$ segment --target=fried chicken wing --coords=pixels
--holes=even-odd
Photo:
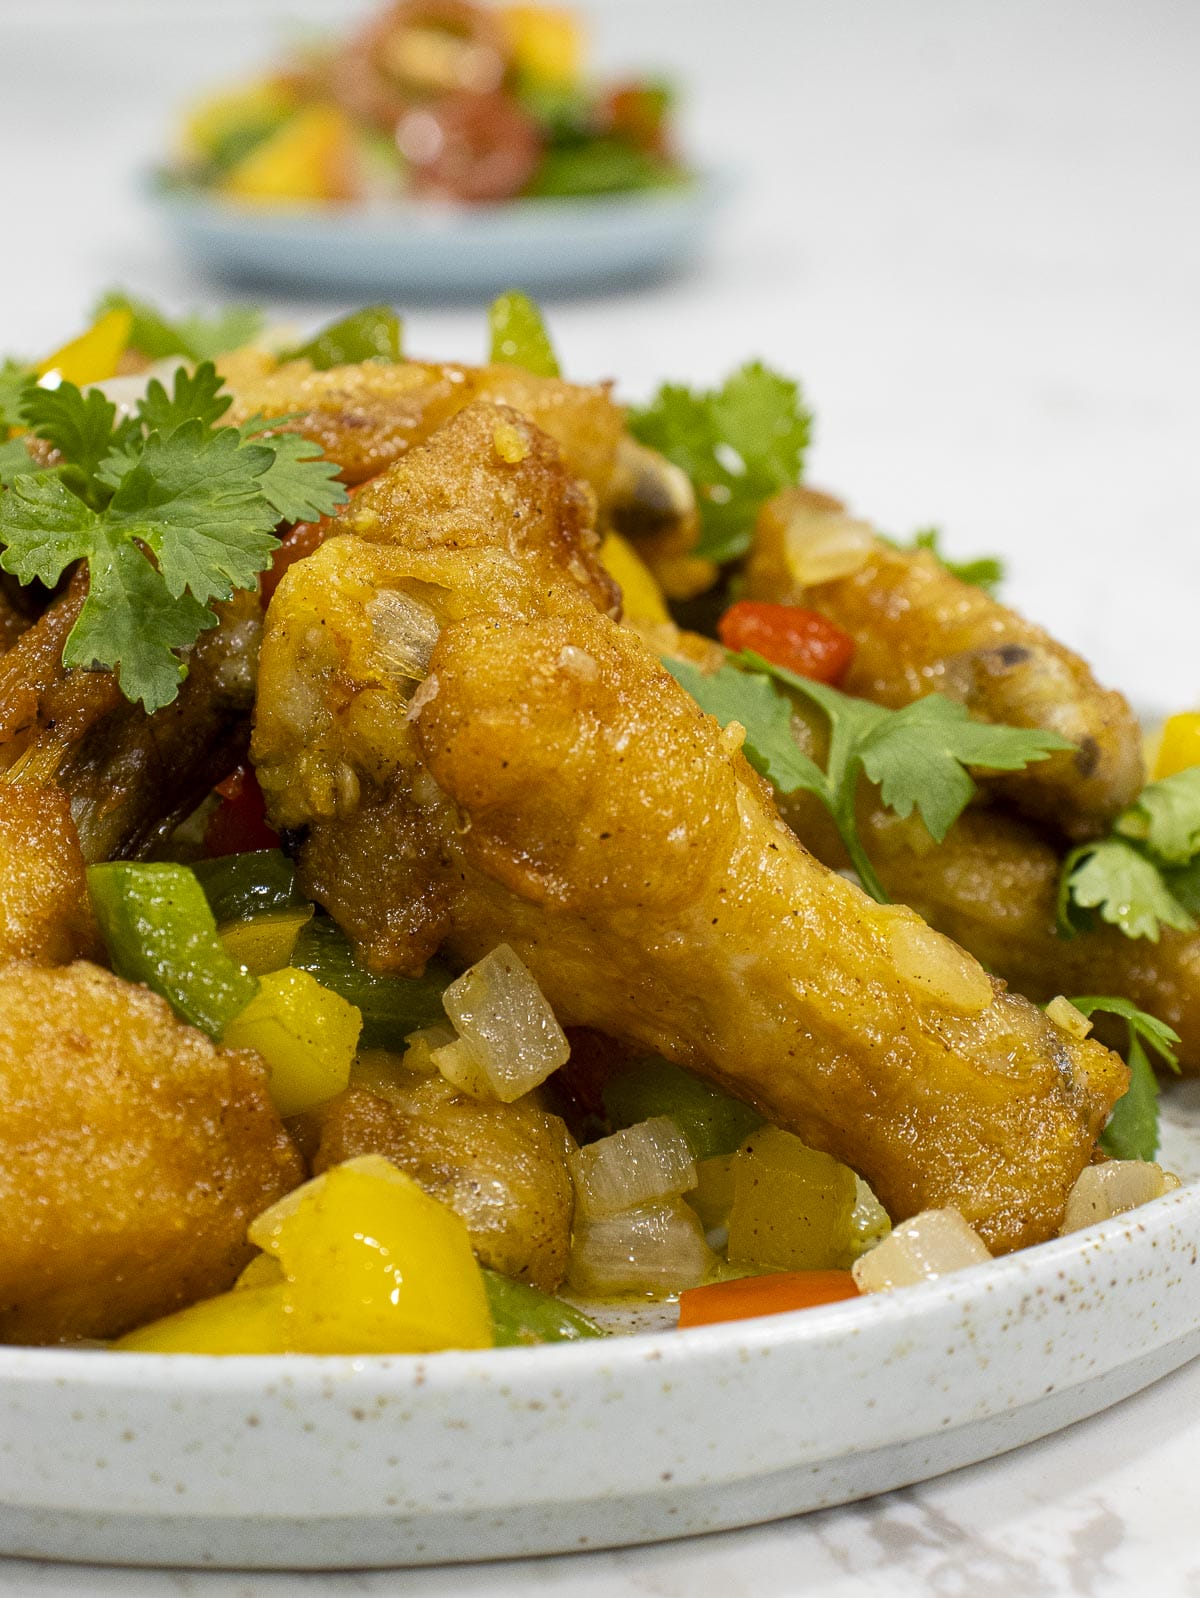
[[[257,595],[243,590],[218,607],[219,624],[201,635],[188,654],[188,674],[175,701],[152,715],[123,698],[113,672],[63,668],[62,650],[86,597],[86,574],[80,570],[65,591],[0,659],[0,794],[22,785],[55,782],[67,793],[86,861],[136,857],[150,852],[243,757],[248,741],[262,609]]]
[[[98,952],[99,940],[89,899],[83,859],[67,796],[59,789],[14,785],[5,790],[0,808],[0,960],[24,959],[46,964],[60,964]]]
[[[414,1177],[425,1190],[454,1209],[466,1223],[480,1262],[550,1292],[559,1285],[566,1271],[574,1195],[565,1157],[573,1145],[562,1119],[541,1109],[531,1100],[508,1104],[482,1102],[458,1091],[441,1077],[407,1072],[390,1060],[383,1069],[358,1066],[349,1091],[314,1113],[320,1124],[315,1173],[363,1153],[381,1154]]]
[[[1019,808],[1076,838],[1096,835],[1136,794],[1144,779],[1140,727],[1124,696],[1100,686],[1082,659],[973,585],[962,582],[926,551],[896,549],[847,516],[838,501],[802,488],[783,491],[762,508],[744,578],[747,597],[805,606],[825,614],[854,637],[857,649],[845,686],[848,692],[896,708],[935,690],[963,702],[979,719],[1052,730],[1078,746],[1010,776],[989,778],[989,786],[1006,793]]]
[[[608,489],[624,424],[622,411],[611,398],[608,385],[577,385],[502,364],[478,367],[420,362],[372,362],[317,371],[304,359],[277,366],[262,352],[247,350],[221,359],[222,373],[236,400],[230,418],[239,422],[255,415],[290,417],[286,427],[313,440],[352,485],[379,474],[475,399],[509,404],[532,419],[560,445],[573,473],[603,499]]]
[[[994,809],[966,811],[937,848],[915,828],[879,815],[868,823],[868,846],[885,887],[1035,1001],[1043,1002],[1059,994],[1103,993],[1123,996],[1169,1024],[1180,1034],[1179,1058],[1184,1069],[1200,1075],[1200,935],[1163,928],[1158,942],[1128,938],[1116,927],[1102,925],[1066,940],[1056,932],[1056,902],[1061,859],[1059,851],[1027,823]]]
[[[414,970],[440,942],[465,963],[508,941],[527,963],[564,1023],[592,1027],[708,1075],[817,1146],[856,1166],[897,1218],[936,1205],[956,1205],[995,1250],[1048,1237],[1128,1074],[1100,1044],[1074,1041],[907,908],[878,906],[803,850],[740,752],[738,729],[719,730],[632,632],[616,626],[593,602],[586,570],[562,561],[540,515],[523,517],[518,532],[477,512],[530,492],[543,507],[570,502],[569,484],[525,420],[482,405],[451,423],[379,484],[378,498],[350,512],[346,533],[288,572],[267,613],[253,754],[276,823],[303,830],[333,874],[372,812],[374,847],[397,846],[377,871],[425,923],[405,949],[372,947],[371,930],[388,908],[369,900],[361,867],[346,870],[360,897],[351,931],[378,963]],[[436,461],[449,510],[433,532],[407,477]],[[391,624],[407,615],[405,649]],[[363,511],[373,543],[355,534]],[[515,452],[509,429],[529,445]]]
[[[267,1095],[265,1067],[253,1053],[217,1049],[202,1034],[174,1019],[163,1000],[84,961],[56,970],[18,962],[0,967],[0,1207],[5,1239],[0,1255],[0,1340],[42,1342],[113,1336],[202,1296],[227,1289],[252,1252],[244,1237],[249,1220],[303,1179],[303,1166]]]

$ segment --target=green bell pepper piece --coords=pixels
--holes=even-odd
[[[197,861],[192,868],[208,901],[218,926],[303,907],[309,903],[297,886],[295,867],[279,849],[264,849]]]
[[[305,358],[311,361],[315,369],[324,371],[336,366],[359,363],[368,360],[396,362],[402,358],[402,321],[389,306],[377,305],[364,308],[324,328],[312,340],[282,356],[284,360]]]
[[[560,368],[539,309],[525,294],[514,290],[500,295],[489,308],[490,358],[491,363],[518,366],[537,376],[560,377]]]
[[[432,961],[423,976],[415,979],[372,973],[356,959],[348,939],[332,918],[319,914],[301,931],[291,961],[292,967],[308,971],[316,980],[358,1008],[364,1018],[359,1047],[403,1049],[406,1035],[446,1018],[441,995],[451,979],[450,972]]]
[[[484,1266],[481,1271],[493,1323],[496,1347],[509,1347],[603,1337],[607,1334],[583,1312],[528,1284],[519,1282]]]
[[[670,1116],[686,1138],[697,1162],[733,1152],[750,1132],[762,1125],[762,1117],[751,1107],[731,1097],[682,1068],[656,1056],[647,1056],[616,1070],[605,1083],[602,1092],[604,1107],[615,1128],[620,1129],[657,1116]]]
[[[182,1018],[219,1040],[225,1026],[257,994],[258,982],[231,959],[219,938],[214,917],[194,872],[184,865],[111,862],[88,867],[88,885],[94,909],[116,974],[131,981],[142,982],[168,1001]]]

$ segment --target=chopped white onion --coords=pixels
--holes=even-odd
[[[488,1074],[471,1047],[464,1039],[454,1036],[451,1041],[431,1050],[430,1058],[436,1069],[451,1085],[472,1097],[494,1101],[497,1097]]]
[[[970,1015],[978,1014],[990,1006],[995,996],[991,982],[978,962],[950,939],[937,932],[906,907],[883,907],[889,950],[898,975],[920,999]]]
[[[696,1168],[688,1142],[672,1118],[660,1115],[586,1145],[571,1155],[569,1162],[580,1212],[590,1217],[607,1216],[654,1201],[673,1198],[697,1186]]]
[[[802,586],[815,585],[854,574],[864,566],[876,546],[876,535],[868,524],[848,517],[825,514],[816,515],[806,506],[800,506],[788,520],[785,536],[785,559],[793,579]]]
[[[891,1231],[891,1221],[886,1211],[871,1188],[861,1177],[856,1175],[856,1198],[850,1221],[852,1238],[851,1249],[856,1257],[874,1246]]]
[[[461,975],[444,992],[443,1003],[465,1049],[456,1044],[436,1051],[437,1068],[464,1090],[510,1103],[535,1088],[567,1060],[571,1048],[545,996],[524,964],[510,947],[502,944]],[[484,1087],[469,1085],[472,1080]]]
[[[406,1047],[402,1062],[405,1069],[422,1074],[436,1073],[439,1069],[438,1061],[434,1058],[436,1052],[455,1043],[457,1035],[448,1023],[435,1023],[409,1034],[405,1039]]]
[[[1046,1006],[1046,1014],[1059,1028],[1078,1041],[1085,1039],[1092,1030],[1092,1021],[1064,996],[1060,995],[1052,999]]]
[[[852,1274],[860,1292],[867,1293],[911,1285],[988,1261],[992,1257],[983,1242],[955,1208],[925,1210],[899,1225],[877,1245],[852,1264]]]
[[[696,1214],[680,1200],[645,1205],[610,1216],[583,1219],[575,1231],[568,1268],[568,1283],[573,1291],[586,1296],[603,1296],[626,1293],[667,1294],[700,1284],[717,1263]]]
[[[402,680],[417,682],[425,677],[440,630],[437,618],[428,606],[401,590],[381,589],[365,607],[372,625],[376,659],[388,675]]]
[[[1085,1167],[1070,1191],[1060,1232],[1066,1234],[1133,1209],[1179,1187],[1179,1179],[1171,1173],[1164,1172],[1157,1163],[1132,1160],[1111,1160]]]

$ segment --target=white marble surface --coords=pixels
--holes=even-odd
[[[568,371],[616,375],[633,395],[667,375],[707,381],[753,352],[801,374],[819,423],[810,473],[896,533],[938,521],[958,553],[1002,548],[1010,557],[1012,598],[1082,648],[1142,703],[1169,706],[1200,700],[1195,610],[1200,591],[1200,345],[1195,284],[1200,280],[1199,9],[1186,0],[1065,4],[982,0],[779,0],[609,0],[595,10],[595,32],[605,60],[669,64],[691,87],[690,128],[696,149],[742,172],[746,183],[708,260],[687,278],[639,294],[552,304],[552,324]],[[226,1577],[0,1564],[3,1593],[272,1598],[277,1594],[516,1595],[829,1595],[1200,1594],[1194,1504],[1200,1421],[1200,1367],[1194,1366],[1104,1416],[1018,1454],[886,1499],[764,1528],[654,1549],[445,1571],[334,1577]],[[0,268],[0,349],[42,351],[75,327],[100,289],[115,281],[179,307],[217,297],[161,244],[131,174],[154,155],[176,97],[268,47],[284,15],[317,22],[352,10],[331,0],[41,0],[0,0],[0,149],[5,150]],[[412,346],[467,357],[482,346],[481,314],[462,307],[412,307]],[[275,308],[308,319],[330,308],[308,304]]]

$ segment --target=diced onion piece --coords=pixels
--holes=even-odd
[[[435,1052],[456,1042],[456,1035],[452,1027],[445,1023],[435,1023],[409,1034],[405,1039],[406,1047],[402,1062],[405,1069],[423,1074],[434,1074],[439,1068]]]
[[[455,1037],[451,1041],[430,1051],[430,1060],[448,1083],[472,1097],[484,1100],[494,1100],[497,1096],[493,1090],[491,1080],[470,1045],[463,1038]]]
[[[991,1255],[982,1241],[957,1210],[948,1208],[927,1210],[895,1227],[889,1236],[853,1264],[851,1272],[860,1291],[866,1293],[906,1286],[952,1273],[989,1260]]]
[[[886,907],[885,917],[889,949],[898,975],[920,999],[970,1015],[979,1014],[991,1005],[994,995],[992,984],[980,964],[949,938],[931,928],[912,911],[901,907]]]
[[[869,524],[846,517],[827,514],[816,516],[805,506],[788,519],[785,536],[785,560],[793,579],[802,586],[815,585],[851,575],[863,568],[876,546],[876,536]]]
[[[510,1103],[534,1088],[567,1061],[570,1051],[568,1041],[549,1004],[529,971],[511,948],[502,944],[456,979],[444,992],[443,1005],[489,1088],[491,1097]],[[458,1050],[451,1068],[466,1070]],[[447,1069],[438,1050],[438,1067],[448,1076]]]
[[[680,1201],[676,1200],[629,1209],[617,1215],[583,1219],[573,1238],[567,1278],[572,1290],[588,1297],[629,1293],[664,1295],[700,1284],[717,1264],[695,1213]]]
[[[698,1176],[687,1139],[671,1118],[659,1115],[582,1147],[568,1158],[580,1212],[590,1217],[608,1216],[654,1201],[673,1198],[694,1188]]]
[[[1046,1016],[1060,1028],[1078,1041],[1085,1039],[1092,1030],[1092,1022],[1064,996],[1060,995],[1052,999],[1046,1006]]]
[[[1133,1160],[1111,1160],[1085,1167],[1070,1191],[1060,1232],[1066,1234],[1133,1209],[1178,1187],[1180,1182],[1173,1174],[1164,1172],[1157,1163]]]
[[[439,635],[439,625],[433,610],[402,590],[383,589],[367,604],[367,612],[372,625],[376,658],[390,677],[417,682],[426,676],[433,650]]]
[[[891,1221],[886,1211],[868,1184],[856,1174],[856,1194],[854,1207],[850,1219],[852,1237],[851,1254],[856,1258],[886,1237],[891,1230]]]

